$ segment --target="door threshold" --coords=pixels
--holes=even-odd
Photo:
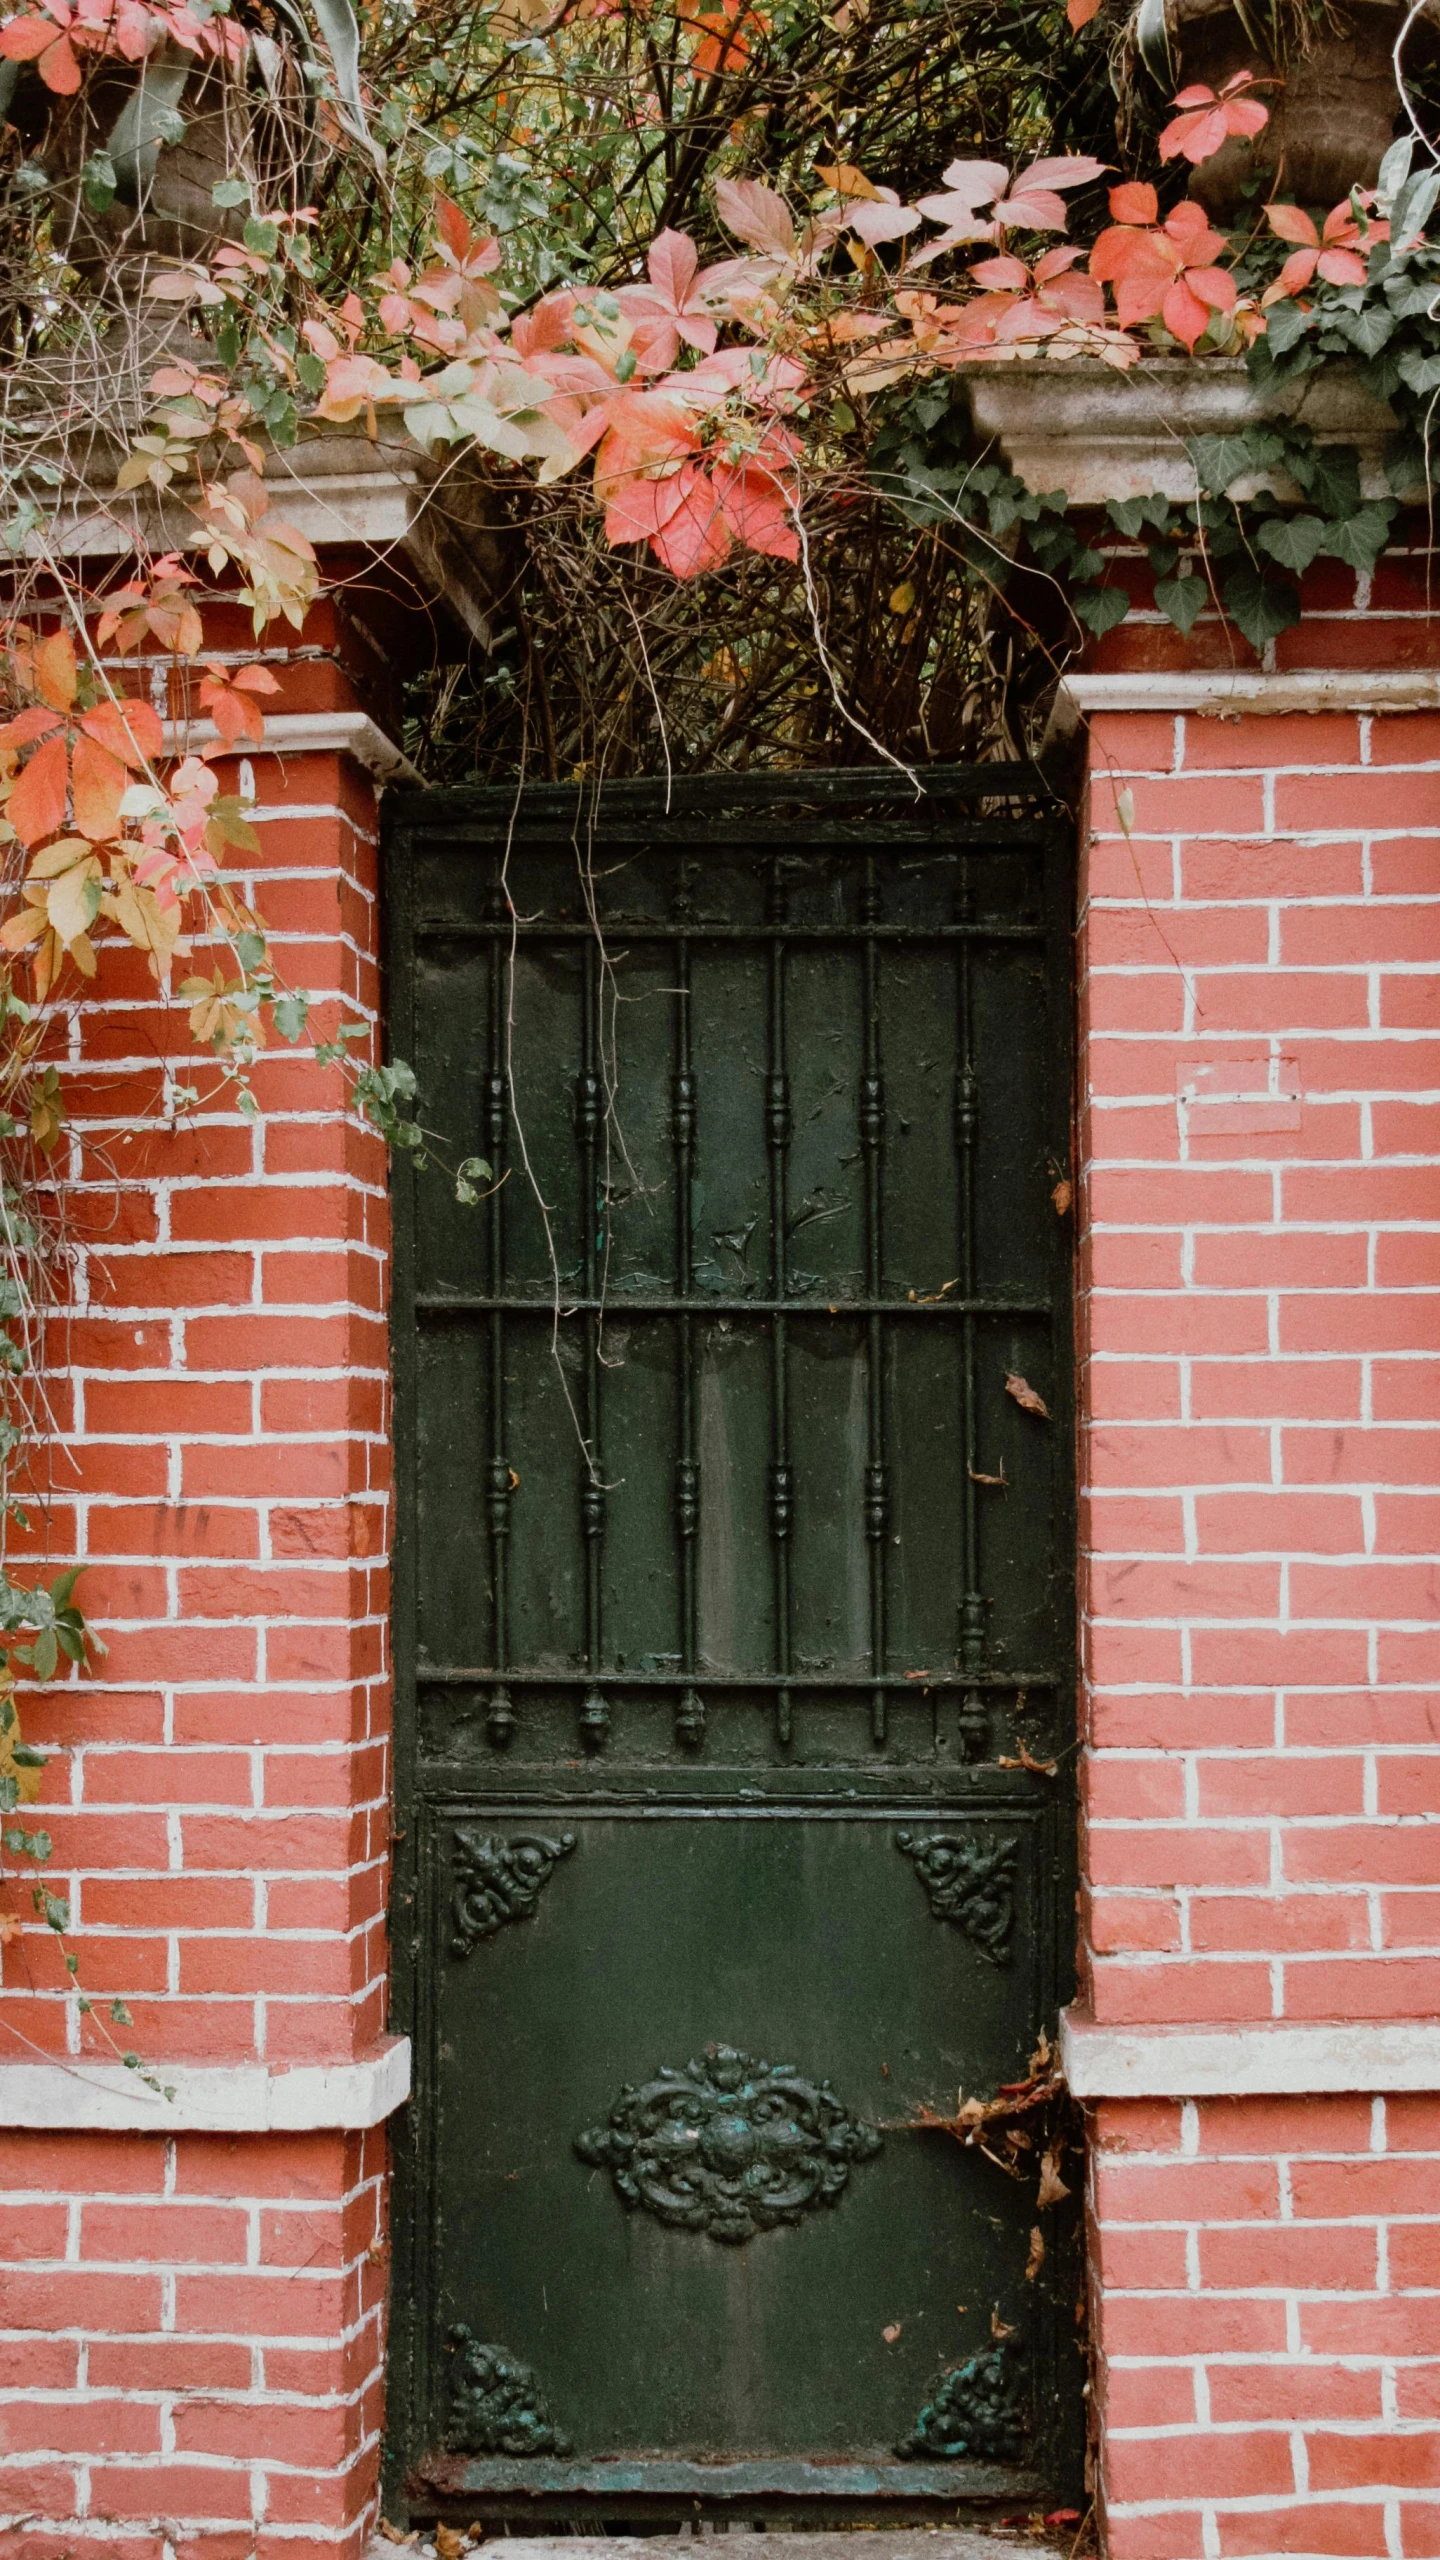
[[[763,2542],[763,2560],[856,2560],[856,2535],[884,2536],[875,2560],[1034,2560],[1038,2551],[1051,2560],[1056,2550],[1068,2554],[1074,2542],[1074,2526],[1061,2527],[1055,2535],[1015,2537],[1013,2526],[993,2528],[859,2524],[842,2531],[819,2529],[796,2531],[793,2524],[715,2523],[707,2520],[692,2533],[676,2534],[489,2534],[470,2548],[504,2555],[504,2560],[696,2560],[696,2543],[721,2535]],[[398,2546],[378,2534],[368,2543],[364,2560],[397,2560]],[[405,2546],[413,2560],[431,2560],[437,2547],[423,2525],[417,2540]]]

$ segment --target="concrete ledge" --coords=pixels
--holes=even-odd
[[[270,2068],[262,2063],[233,2065],[155,2062],[151,2070],[160,2092],[122,2064],[0,2061],[0,2127],[45,2130],[141,2131],[171,2135],[189,2132],[261,2133],[366,2128],[382,2122],[408,2098],[411,2082],[411,2048],[408,2038],[386,2038],[357,2060]]]
[[[1342,442],[1357,449],[1363,494],[1390,495],[1384,456],[1399,423],[1388,406],[1361,390],[1354,367],[1331,366],[1260,392],[1240,358],[1146,359],[1124,373],[1093,359],[1053,360],[1042,355],[1008,362],[978,361],[958,367],[954,377],[978,433],[998,446],[1008,468],[1037,495],[1063,490],[1073,505],[1091,505],[1155,493],[1182,504],[1196,499],[1196,475],[1185,446],[1191,437],[1236,434],[1278,416],[1306,426],[1322,442]],[[1267,488],[1293,503],[1303,494],[1283,472],[1261,472],[1237,481],[1234,494],[1245,498]]]
[[[1440,2021],[1383,2023],[1112,2026],[1098,2024],[1087,2012],[1074,2008],[1061,2012],[1059,2053],[1070,2091],[1079,2099],[1114,2097],[1158,2098],[1440,2091]]]
[[[1078,672],[1065,676],[1060,687],[1062,725],[1105,711],[1169,712],[1219,716],[1338,712],[1354,714],[1426,711],[1440,708],[1440,667],[1373,671],[1344,669],[1167,671]]]
[[[302,753],[333,752],[347,754],[379,780],[400,779],[419,784],[421,776],[396,745],[367,714],[357,711],[266,714],[264,740],[259,742],[238,741],[232,751],[239,760]],[[220,734],[212,720],[198,719],[183,723],[169,722],[165,727],[166,754],[192,753],[215,743]]]

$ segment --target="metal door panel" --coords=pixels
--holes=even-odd
[[[400,2015],[415,2033],[417,2098],[399,2132],[391,2458],[419,2511],[674,2517],[703,2505],[939,2511],[1066,2486],[1080,2432],[1073,2214],[1049,2214],[1043,2266],[1031,2246],[1035,2190],[920,2118],[1019,2078],[1066,1985],[1072,1879],[1068,1226],[1051,1196],[1068,1160],[1068,842],[1028,775],[930,775],[923,805],[875,773],[699,787],[607,792],[598,832],[572,794],[443,795],[392,804],[392,1033],[451,1156],[486,1155],[500,1187],[468,1210],[433,1176],[396,1175],[399,1801],[395,1914]]]

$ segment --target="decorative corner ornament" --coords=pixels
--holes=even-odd
[[[943,2376],[930,2401],[921,2410],[911,2433],[896,2445],[897,2455],[906,2459],[1014,2462],[1020,2457],[1029,2430],[1017,2375],[1012,2372],[1008,2345],[1003,2341]]]
[[[502,2346],[478,2342],[468,2327],[460,2323],[450,2330],[447,2344],[456,2358],[447,2429],[447,2447],[455,2452],[525,2458],[546,2454],[565,2455],[571,2450],[570,2438],[554,2426],[534,2372]]]
[[[531,1833],[507,1836],[457,1828],[453,1843],[453,1933],[450,1950],[453,1957],[466,1958],[476,1945],[508,1925],[535,1917],[540,1896],[560,1860],[572,1853],[578,1842],[572,1831],[553,1838]]]
[[[757,2061],[729,2046],[715,2046],[681,2070],[662,2066],[648,2084],[624,2087],[606,2125],[589,2129],[577,2136],[574,2148],[584,2161],[611,2170],[616,2191],[628,2210],[640,2206],[669,2228],[701,2232],[720,2242],[742,2243],[765,2231],[801,2222],[814,2206],[836,2204],[848,2184],[852,2164],[872,2158],[883,2146],[879,2132],[852,2117],[828,2082],[808,2081],[791,2065]]]
[[[899,1832],[895,1836],[895,1847],[912,1860],[935,1917],[964,1930],[987,1961],[1001,1967],[1010,1961],[1009,1941],[1014,1922],[1013,1883],[1019,1844],[1017,1837],[1001,1840],[988,1849],[962,1834]]]

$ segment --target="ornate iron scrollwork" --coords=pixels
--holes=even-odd
[[[500,2345],[479,2342],[463,2323],[450,2329],[448,2343],[457,2360],[452,2386],[447,2432],[448,2448],[458,2452],[526,2458],[544,2454],[565,2455],[571,2450],[569,2438],[553,2424],[534,2372]]]
[[[1015,1837],[998,1841],[988,1848],[962,1834],[897,1832],[896,1847],[912,1860],[935,1916],[963,1930],[989,1962],[1002,1966],[1010,1961],[1009,1940],[1014,1922],[1013,1881],[1019,1843]]]
[[[1013,2462],[1021,2456],[1028,2430],[1019,2377],[1013,2371],[1005,2341],[978,2354],[944,2376],[929,2402],[922,2408],[911,2433],[896,2445],[897,2454],[907,2459]]]
[[[790,2064],[774,2065],[719,2045],[679,2070],[663,2066],[647,2084],[624,2087],[607,2124],[579,2134],[574,2147],[586,2162],[612,2170],[615,2189],[628,2209],[640,2206],[671,2228],[702,2232],[719,2241],[743,2243],[761,2232],[802,2221],[813,2207],[837,2203],[855,2163],[872,2158],[882,2147],[880,2133],[852,2117],[828,2082],[810,2082]]]
[[[573,1831],[554,1837],[525,1832],[509,1836],[457,1828],[453,1848],[452,1956],[464,1958],[483,1940],[511,1923],[534,1918],[540,1895],[559,1861],[577,1847]]]

